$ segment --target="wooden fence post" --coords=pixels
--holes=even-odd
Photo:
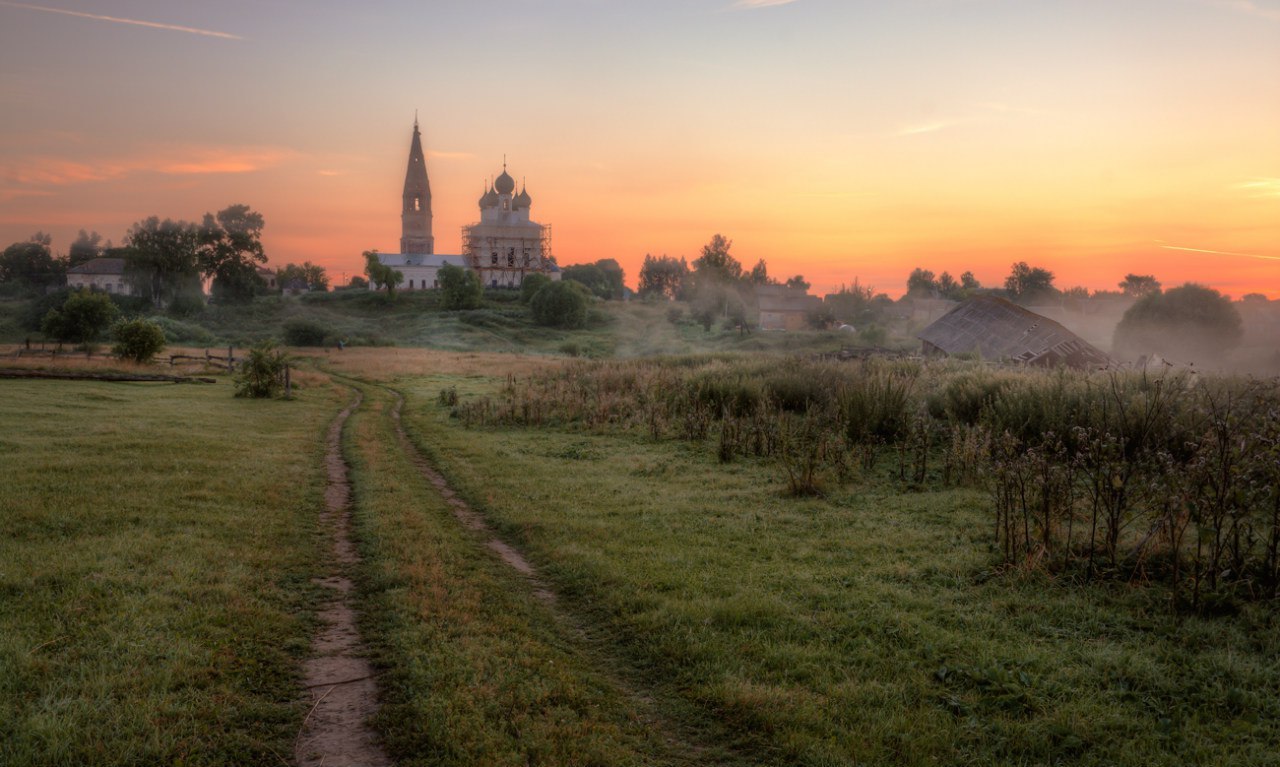
[[[291,398],[291,376],[290,367],[287,363],[284,367],[285,399]]]

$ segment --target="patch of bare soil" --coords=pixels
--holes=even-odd
[[[320,515],[321,526],[333,540],[329,574],[316,582],[330,592],[320,614],[321,628],[313,642],[311,656],[304,662],[304,683],[313,701],[295,745],[294,755],[297,765],[335,767],[386,767],[392,764],[380,746],[368,722],[377,711],[378,691],[373,669],[367,658],[367,649],[358,632],[354,605],[354,585],[348,573],[360,560],[351,538],[350,489],[347,466],[341,455],[341,431],[348,417],[360,404],[362,398],[358,391],[355,398],[331,423],[326,440],[327,481],[324,508]]]

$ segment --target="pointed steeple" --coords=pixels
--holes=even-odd
[[[403,194],[401,253],[430,254],[434,252],[434,243],[432,232],[431,194],[416,111]]]

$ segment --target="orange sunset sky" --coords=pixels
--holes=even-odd
[[[460,227],[475,220],[485,179],[500,171],[505,154],[513,177],[527,179],[534,219],[553,226],[553,250],[562,265],[616,257],[632,286],[645,253],[693,257],[715,232],[729,236],[744,266],[763,258],[776,278],[802,273],[820,294],[855,279],[897,296],[915,265],[999,284],[1015,260],[1051,269],[1058,285],[1112,290],[1126,272],[1151,273],[1167,285],[1199,281],[1236,297],[1255,291],[1280,299],[1280,0],[517,0],[412,2],[87,0],[0,2],[0,246],[46,230],[63,253],[82,227],[119,243],[130,224],[151,215],[192,220],[231,204],[246,203],[266,216],[264,243],[272,265],[309,260],[326,266],[336,282],[361,270],[361,250],[398,250],[400,196],[415,110],[427,145],[437,252],[458,253]]]

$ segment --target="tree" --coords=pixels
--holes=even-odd
[[[561,281],[548,284],[541,288],[531,299],[531,309],[535,322],[541,325],[565,328],[579,328],[585,325],[589,295],[584,287],[573,281]]]
[[[1156,353],[1166,357],[1191,361],[1215,361],[1240,342],[1243,333],[1241,316],[1229,299],[1211,288],[1189,283],[1162,293],[1149,293],[1130,307],[1115,330],[1113,347],[1118,355],[1131,357],[1141,354]]]
[[[675,299],[681,296],[685,289],[685,284],[689,277],[690,271],[685,259],[665,256],[656,257],[646,254],[639,276],[638,291],[643,296],[661,296],[670,299]]]
[[[350,289],[367,289],[369,284],[367,279],[358,275],[353,275],[351,278],[347,287]]]
[[[1006,278],[1005,287],[1012,299],[1018,303],[1027,304],[1053,296],[1057,292],[1052,284],[1054,277],[1053,273],[1040,267],[1031,267],[1025,262],[1018,262],[1012,265],[1010,275]]]
[[[960,282],[960,286],[968,295],[982,288],[980,284],[971,271],[966,271],[961,275]]]
[[[743,270],[740,262],[729,253],[733,242],[717,233],[707,245],[703,246],[700,257],[693,262],[692,269],[699,282],[710,281],[720,283],[736,282],[742,278]]]
[[[366,261],[365,272],[374,288],[380,290],[386,288],[389,298],[394,299],[395,288],[404,281],[403,273],[381,263],[378,256],[378,250],[364,251],[362,255]]]
[[[206,213],[198,231],[198,257],[201,270],[205,276],[211,278],[214,295],[220,299],[241,302],[250,300],[265,284],[256,269],[267,260],[260,241],[264,217],[243,204],[228,206],[216,214]]]
[[[150,361],[164,347],[166,340],[163,330],[157,323],[140,318],[116,322],[112,327],[112,335],[115,341],[112,353],[124,359],[128,359],[140,364]]]
[[[962,288],[948,272],[944,271],[937,277],[936,284],[936,289],[941,297],[956,300],[961,296]]]
[[[884,313],[894,303],[885,293],[875,294],[873,286],[863,286],[856,277],[851,286],[842,285],[835,293],[827,297],[825,304],[830,307],[835,318],[839,321],[853,325],[859,329],[881,320]]]
[[[787,280],[785,284],[787,287],[806,291],[812,286],[809,282],[805,280],[802,275],[795,275]]]
[[[50,249],[51,237],[43,232],[37,232],[27,241],[14,243],[7,247],[0,256],[0,283],[10,283],[29,288],[40,288],[50,285],[60,284],[65,278],[66,263],[54,258]]]
[[[129,249],[126,258],[126,274],[140,295],[150,298],[155,306],[163,307],[183,293],[200,293],[200,235],[195,225],[183,221],[163,220],[153,216],[132,226],[124,240]]]
[[[767,265],[764,259],[760,259],[752,268],[747,276],[747,280],[754,285],[770,285],[774,282],[770,277],[767,270]]]
[[[532,273],[524,277],[521,284],[521,295],[520,299],[522,303],[529,304],[533,296],[543,287],[553,282],[547,275],[539,273]]]
[[[917,267],[910,274],[907,281],[907,296],[914,298],[927,298],[933,296],[937,288],[933,271]]]
[[[601,269],[594,264],[584,264],[582,265],[571,265],[562,268],[562,280],[573,281],[579,283],[591,294],[606,299],[612,294],[612,288],[609,279]]]
[[[278,284],[286,286],[293,282],[300,282],[306,285],[309,290],[315,292],[328,292],[330,282],[325,268],[307,261],[300,265],[290,263],[281,268],[278,274]]]
[[[1141,298],[1151,294],[1161,292],[1161,283],[1152,275],[1127,274],[1122,282],[1117,285],[1126,297]]]
[[[101,235],[95,231],[91,233],[81,228],[76,239],[69,248],[67,259],[69,267],[74,267],[92,260],[101,256],[104,249]]]
[[[474,309],[479,307],[483,296],[483,286],[479,275],[474,271],[451,264],[445,264],[437,271],[437,278],[442,296],[444,308],[453,310]]]
[[[51,309],[45,317],[42,324],[42,332],[58,341],[80,344],[89,344],[96,340],[111,324],[118,314],[118,309],[107,294],[84,290],[77,290],[70,295],[60,309]]]

